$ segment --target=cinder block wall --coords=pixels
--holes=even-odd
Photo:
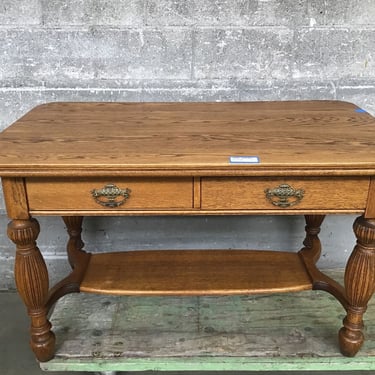
[[[52,101],[232,101],[306,99],[340,99],[354,102],[375,115],[375,0],[123,0],[0,0],[0,127],[4,128],[37,104]],[[89,250],[132,248],[239,248],[250,247],[296,249],[300,247],[304,223],[302,218],[260,217],[221,218],[87,218],[84,235]],[[355,240],[350,230],[353,217],[329,217],[322,234],[325,248],[321,262],[322,267],[343,266]],[[65,231],[59,219],[41,219],[43,231],[39,242],[50,269],[53,281],[61,277],[66,270],[64,245]],[[0,214],[0,289],[14,288],[13,279],[14,249],[5,236],[7,219],[1,202]]]

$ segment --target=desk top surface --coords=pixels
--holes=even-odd
[[[197,103],[51,103],[36,107],[0,134],[0,176],[57,175],[97,175],[105,173],[156,174],[206,174],[229,175],[277,174],[283,173],[307,175],[311,172],[333,174],[375,174],[375,118],[353,104],[336,101],[290,101],[286,102]]]

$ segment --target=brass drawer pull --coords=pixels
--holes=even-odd
[[[282,208],[286,208],[298,204],[303,198],[305,193],[303,189],[295,189],[288,184],[282,184],[277,187],[273,189],[265,189],[266,198],[274,205]],[[292,198],[294,200],[288,200]]]
[[[113,208],[118,207],[123,204],[124,204],[126,200],[130,197],[131,190],[127,188],[121,189],[114,184],[107,184],[101,189],[92,189],[91,193],[96,202],[101,205],[107,207]],[[122,197],[121,200],[117,198]]]

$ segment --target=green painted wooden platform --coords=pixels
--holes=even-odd
[[[288,294],[245,296],[195,297],[118,297],[83,294],[68,295],[58,302],[51,318],[57,337],[57,352],[54,359],[41,365],[42,370],[53,371],[212,371],[338,371],[375,370],[375,302],[371,303],[367,312],[366,343],[356,358],[345,358],[338,352],[337,333],[345,313],[340,304],[326,292],[309,291]],[[335,273],[336,278],[340,278],[342,273]]]

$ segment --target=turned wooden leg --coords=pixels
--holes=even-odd
[[[43,362],[51,359],[54,355],[55,337],[51,329],[51,325],[47,318],[47,311],[46,304],[48,297],[49,284],[47,268],[43,258],[36,244],[36,240],[39,233],[39,225],[36,219],[32,219],[26,220],[14,220],[9,223],[8,228],[8,236],[16,245],[15,279],[18,291],[26,306],[31,320],[31,346],[38,360]]]
[[[316,264],[319,259],[321,252],[321,243],[318,235],[320,231],[320,227],[325,217],[324,215],[305,215],[306,224],[305,228],[306,236],[303,242],[304,246],[299,253],[309,275],[312,281],[312,288],[315,290],[323,290],[335,296],[342,305],[346,308],[347,302],[344,288],[337,282],[321,272],[316,266]]]
[[[318,236],[320,232],[320,228],[323,221],[326,215],[305,215],[306,226],[305,227],[306,235],[305,239],[303,243],[305,247],[309,250],[310,254],[309,254],[313,262],[317,262],[320,256],[321,252],[321,245]]]
[[[357,243],[348,261],[345,274],[345,287],[348,303],[347,314],[343,322],[343,326],[339,332],[340,348],[343,354],[347,356],[353,356],[357,353],[364,341],[363,328],[363,315],[367,309],[367,304],[374,292],[375,284],[375,219],[366,219],[362,216],[357,218],[353,226],[355,234],[357,238]]]
[[[67,228],[67,231],[69,235],[69,240],[67,245],[67,249],[68,259],[71,266],[74,269],[76,265],[80,258],[80,254],[84,253],[82,250],[84,244],[81,238],[83,216],[67,216],[63,218],[64,222]]]
[[[67,246],[68,259],[73,271],[65,278],[51,288],[47,305],[48,309],[61,297],[69,293],[76,293],[80,291],[80,285],[83,278],[91,255],[82,250],[84,244],[81,238],[83,216],[73,216],[71,217],[62,217],[66,225],[69,236],[69,240]]]

